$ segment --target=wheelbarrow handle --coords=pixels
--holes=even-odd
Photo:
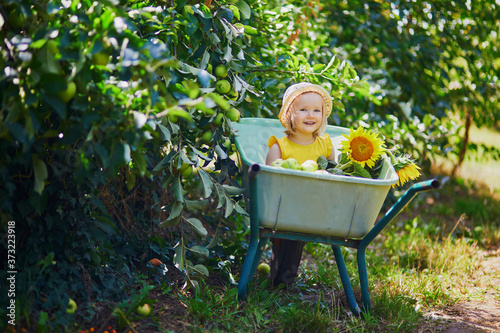
[[[368,287],[368,281],[366,263],[366,248],[383,229],[389,224],[410,201],[414,198],[417,193],[430,190],[437,189],[440,185],[436,179],[430,179],[432,180],[423,181],[413,185],[408,190],[386,213],[375,225],[365,237],[364,237],[359,245],[357,253],[358,271],[359,275],[363,306],[364,310],[369,310],[370,306],[370,299]]]
[[[409,190],[410,192],[413,188],[413,191],[418,192],[433,190],[439,188],[440,184],[438,180],[434,179],[430,179],[432,180],[423,181],[413,185]]]
[[[375,225],[370,231],[363,239],[360,247],[366,247],[399,213],[415,196],[417,193],[425,191],[433,190],[439,188],[440,184],[438,180],[434,179],[430,179],[432,180],[423,181],[415,184],[410,187],[403,196],[402,195],[399,199],[386,213]]]

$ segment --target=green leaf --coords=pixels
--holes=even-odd
[[[226,196],[226,206],[225,213],[224,217],[227,218],[229,216],[230,216],[234,209],[234,205],[233,202],[230,197]]]
[[[177,201],[174,202],[174,203],[170,205],[170,209],[171,209],[168,217],[166,221],[170,221],[180,216],[180,212],[181,213],[183,208],[183,204],[181,202]]]
[[[203,197],[206,198],[210,197],[211,193],[212,193],[213,183],[211,178],[202,168],[198,169],[198,173],[202,181],[203,189],[204,194]]]
[[[184,201],[184,197],[185,192],[182,186],[180,179],[180,175],[179,175],[173,179],[172,184],[172,193],[175,200],[179,202],[183,202]]]
[[[325,67],[325,65],[323,64],[318,64],[314,65],[312,69],[313,69],[314,72],[317,72],[324,69]]]
[[[146,161],[144,157],[144,153],[138,149],[136,150],[131,152],[131,156],[133,161],[134,161],[135,166],[137,166],[139,173],[141,177],[145,175],[147,164],[146,166]]]
[[[185,203],[187,210],[202,210],[207,206],[208,202],[208,200],[185,200],[184,204]]]
[[[43,261],[43,267],[41,268],[41,272],[42,271],[50,265],[51,265],[54,259],[54,252],[50,252],[45,258]]]
[[[189,250],[197,255],[202,256],[200,257],[208,258],[209,256],[209,251],[206,247],[197,245],[189,249]]]
[[[164,159],[157,164],[153,170],[153,172],[158,172],[168,167],[169,166],[172,159],[175,155],[176,153],[173,149]]]
[[[227,100],[222,96],[216,93],[211,93],[207,95],[210,98],[220,107],[224,110],[228,110],[231,106]]]
[[[353,174],[354,175],[360,177],[367,178],[371,178],[371,176],[369,172],[359,164],[354,162],[353,161],[353,165],[355,170]]]
[[[179,271],[184,272],[185,272],[185,262],[186,264],[184,241],[183,243],[182,237],[181,239],[175,248],[175,252],[173,261],[175,266]]]
[[[178,216],[172,219],[168,219],[161,222],[159,223],[160,227],[173,227],[179,224],[180,220],[181,220],[180,216]]]
[[[318,167],[319,169],[326,170],[328,167],[328,161],[326,157],[324,156],[320,156],[317,160]]]
[[[95,220],[95,224],[97,228],[103,231],[108,235],[113,235],[116,233],[115,226],[111,220],[107,217],[102,216],[102,217],[99,218]]]
[[[222,185],[223,188],[226,193],[230,195],[241,195],[245,193],[246,189],[244,188],[228,185]]]
[[[171,136],[170,132],[167,127],[158,122],[157,125],[158,125],[158,129],[161,135],[161,139],[164,141],[169,141],[171,140]]]
[[[204,265],[198,264],[191,268],[196,272],[207,277],[209,276],[209,272],[207,268]]]
[[[190,225],[193,229],[198,235],[203,237],[207,235],[208,233],[206,229],[204,227],[201,221],[195,218],[190,218],[186,220]]]
[[[239,203],[235,203],[235,210],[240,214],[245,215],[249,215],[247,211],[240,206]]]
[[[219,237],[219,227],[217,229],[215,234],[210,242],[206,247],[207,249],[211,249],[217,246],[217,242]]]
[[[48,173],[46,165],[43,161],[39,159],[38,155],[33,154],[32,156],[34,173],[35,173],[34,188],[35,191],[41,195],[45,186],[45,181],[48,177]]]
[[[251,9],[249,5],[244,1],[242,0],[238,0],[235,4],[238,8],[240,11],[240,13],[244,19],[250,19],[251,15]]]
[[[220,186],[221,185],[216,184],[215,186],[218,198],[218,204],[216,208],[217,209],[218,209],[224,206],[226,198],[225,200],[225,196],[226,197],[225,193]]]

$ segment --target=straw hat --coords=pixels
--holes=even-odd
[[[331,113],[332,107],[332,99],[329,93],[322,86],[306,82],[302,82],[300,83],[294,84],[288,87],[284,94],[282,106],[279,114],[279,118],[283,126],[286,127],[287,112],[289,112],[290,106],[297,97],[302,94],[308,92],[314,92],[319,94],[323,97],[324,103],[324,109],[325,113],[324,116],[325,120]]]

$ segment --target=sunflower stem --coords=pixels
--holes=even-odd
[[[392,162],[393,166],[395,166],[397,162],[395,157],[391,150],[387,149],[386,152],[391,159],[391,164]]]
[[[337,169],[340,169],[342,171],[346,170],[348,167],[352,165],[352,161],[349,161],[348,163],[341,165],[337,165]]]

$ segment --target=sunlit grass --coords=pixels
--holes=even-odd
[[[478,182],[484,184],[489,187],[490,190],[500,195],[500,160],[496,160],[489,155],[484,153],[480,146],[478,152],[468,152],[461,166],[457,171],[457,176],[468,180]],[[487,146],[493,146],[500,150],[500,132],[493,129],[483,128],[471,127],[470,134],[470,142],[471,142],[479,146],[483,144]],[[441,158],[436,158],[436,167],[450,172],[456,164],[456,161],[452,161]]]

